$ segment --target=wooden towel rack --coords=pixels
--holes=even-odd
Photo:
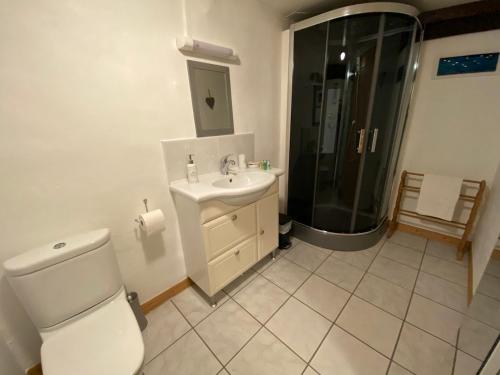
[[[458,238],[457,251],[457,259],[462,261],[467,247],[468,239],[470,235],[483,197],[486,184],[484,180],[478,181],[474,180],[464,179],[463,182],[470,184],[477,185],[477,191],[475,195],[460,194],[459,199],[473,203],[469,216],[466,222],[453,221],[449,221],[434,217],[418,214],[417,212],[406,210],[401,208],[401,203],[403,195],[405,191],[415,192],[420,193],[420,187],[408,185],[407,180],[407,176],[412,176],[417,178],[425,176],[421,173],[409,172],[405,170],[402,173],[392,219],[388,230],[387,237],[391,237],[398,225],[398,219],[400,215],[418,219],[463,230],[462,236]]]

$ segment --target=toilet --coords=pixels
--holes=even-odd
[[[127,299],[108,229],[100,229],[64,239],[58,242],[39,247],[5,261],[3,265],[8,280],[42,337],[41,360],[44,375],[90,374],[95,375],[133,375],[141,373],[144,357],[144,345],[141,332]]]

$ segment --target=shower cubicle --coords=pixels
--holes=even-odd
[[[314,244],[335,250],[359,250],[374,245],[385,232],[389,200],[417,63],[418,49],[422,31],[417,18],[418,10],[408,5],[392,3],[369,3],[341,8],[294,24],[290,27],[289,138],[289,169],[287,213],[293,219],[296,236]]]

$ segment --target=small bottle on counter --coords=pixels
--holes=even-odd
[[[187,177],[188,183],[198,183],[199,181],[198,176],[197,167],[192,158],[193,154],[189,154],[189,158],[187,166],[186,165],[187,171]]]

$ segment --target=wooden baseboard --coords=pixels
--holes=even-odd
[[[29,375],[43,375],[41,363],[38,363],[26,371],[26,374]]]
[[[400,231],[419,235],[424,237],[430,240],[434,240],[444,242],[456,246],[459,244],[460,240],[459,238],[426,229],[413,226],[406,224],[401,223],[397,223],[396,230],[400,230]],[[468,241],[469,246],[471,241]]]
[[[142,311],[146,314],[159,306],[169,299],[183,291],[185,289],[194,284],[189,278],[187,278],[176,284],[167,290],[154,297],[141,305]]]
[[[471,254],[470,253],[470,244],[467,248],[469,252],[468,261],[468,273],[467,278],[468,276],[467,285],[467,301],[468,305],[470,305],[472,301],[473,295],[473,258]]]
[[[190,278],[186,278],[173,286],[167,290],[156,296],[141,305],[144,314],[147,314],[154,309],[158,307],[162,304],[169,299],[173,297],[192,285],[193,283]],[[27,370],[26,375],[43,375],[41,363],[39,363]]]
[[[494,259],[500,261],[500,250],[498,249],[494,249],[492,255],[491,254],[491,259]]]

